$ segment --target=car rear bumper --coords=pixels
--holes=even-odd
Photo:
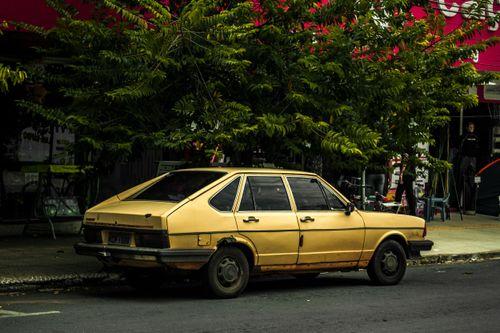
[[[420,256],[420,251],[430,251],[434,245],[433,241],[429,240],[418,240],[416,241],[408,241],[409,251],[411,257],[416,257]]]
[[[76,243],[74,247],[76,254],[94,256],[102,260],[109,261],[129,260],[154,261],[164,264],[179,263],[207,263],[215,250],[211,249],[164,249],[140,247],[130,247],[115,245],[92,244],[84,243]]]

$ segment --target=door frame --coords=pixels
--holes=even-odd
[[[322,215],[328,214],[329,213],[344,214],[345,209],[312,210],[299,211],[295,201],[291,187],[287,178],[297,178],[316,179],[316,180],[320,186],[321,191],[326,204],[329,205],[325,191],[330,189],[335,196],[345,205],[349,205],[349,201],[341,195],[339,195],[337,190],[327,182],[317,175],[296,175],[293,174],[289,175],[284,175],[288,190],[289,190],[293,200],[294,206],[294,210],[296,214],[299,227],[299,254],[297,263],[299,265],[305,264],[300,262],[300,255],[303,241],[307,241],[304,236],[310,231],[314,232],[314,228],[309,230],[302,227],[302,223],[300,220],[301,216],[301,212],[307,213],[309,212],[313,213],[316,212]],[[344,261],[346,260],[336,261],[319,261],[314,263],[304,263],[309,265],[320,265],[325,263],[332,264],[338,263],[347,266],[355,266],[359,262],[364,246],[366,235],[366,227],[363,218],[357,212],[353,212],[352,217],[355,218],[361,219],[363,227],[355,227],[354,229],[346,228],[346,231],[342,231],[343,228],[332,228],[332,231],[339,232],[345,232],[349,230],[362,230],[363,236],[362,243],[359,252],[359,256],[354,260]],[[332,257],[342,252],[343,251],[330,251],[324,248],[323,253],[329,253]],[[322,232],[321,227],[317,231]]]
[[[243,175],[233,213],[237,229],[239,234],[249,240],[255,248],[257,252],[257,265],[271,266],[276,265],[288,265],[297,263],[299,254],[299,247],[300,227],[298,221],[292,194],[287,186],[287,183],[284,175],[280,173],[245,173]],[[290,206],[290,210],[263,210],[241,211],[239,210],[243,196],[248,177],[275,177],[281,179]],[[259,247],[256,243],[256,238],[252,239],[251,234],[258,233],[276,234],[280,232],[296,233],[296,243],[293,252],[283,252],[283,256],[285,259],[285,263],[280,263],[278,259],[274,260],[272,256],[268,256],[264,259],[259,252]],[[263,215],[284,213],[282,214],[290,214],[289,218],[292,218],[295,223],[293,229],[286,229],[282,231],[278,229],[261,230],[248,230],[245,235],[245,230],[241,229],[241,225],[239,219],[242,215],[247,215],[244,213],[248,213],[248,216],[263,214]],[[290,256],[294,256],[294,260],[290,260]],[[275,256],[279,258],[279,253]]]

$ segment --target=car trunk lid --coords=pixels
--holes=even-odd
[[[132,200],[125,200],[111,203],[107,205],[95,208],[88,211],[85,216],[85,223],[90,224],[107,225],[119,227],[132,227],[154,229],[163,229],[167,227],[162,224],[162,216],[180,203],[173,202],[152,201]]]

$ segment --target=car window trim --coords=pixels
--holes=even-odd
[[[235,213],[238,212],[240,212],[241,202],[242,202],[245,189],[247,182],[247,176],[248,175],[244,174],[242,176],[242,185],[240,189],[238,197],[237,204],[235,208]],[[251,210],[253,211],[242,211],[245,212],[253,212],[256,210]],[[252,197],[252,203],[255,205],[253,201],[253,194]],[[250,190],[251,192],[251,187]]]
[[[340,208],[330,207],[330,211],[345,211],[347,204],[347,203],[333,191],[330,191],[330,188],[320,179],[319,178],[319,183],[321,186],[322,191],[328,191],[341,202],[344,206],[345,207]],[[328,205],[330,206],[326,197],[326,193],[324,192],[324,195]]]
[[[337,208],[330,205],[326,192],[327,190],[322,183],[318,180],[318,182],[320,189],[322,192],[325,199],[327,205],[329,209],[329,211],[336,211],[345,210],[345,208]],[[339,198],[332,193],[334,196],[334,197],[338,199]],[[341,203],[343,202],[339,200]]]
[[[241,175],[235,175],[235,177],[231,178],[227,184],[220,189],[208,199],[208,202],[209,206],[215,210],[220,213],[233,213],[235,210],[238,199],[238,196],[240,189],[242,177]],[[238,177],[239,181],[238,185],[231,210],[227,211],[222,211],[218,209],[211,204],[212,199],[216,196],[234,181],[237,179]]]
[[[248,182],[249,187],[249,191],[251,196],[252,202],[254,208],[255,209],[251,211],[257,211],[256,208],[256,203],[255,198],[252,187],[251,182],[249,177],[248,176],[245,183],[245,187]],[[244,189],[245,191],[245,188]]]
[[[261,212],[265,213],[280,212],[294,212],[294,208],[295,203],[291,197],[290,198],[291,193],[289,193],[289,189],[287,187],[288,183],[287,183],[285,178],[282,174],[274,173],[261,173],[257,174],[244,174],[244,184],[241,189],[240,197],[235,212],[236,213],[245,212],[243,213],[252,212]],[[280,178],[282,182],[285,189],[290,207],[290,210],[254,210],[240,210],[241,202],[243,198],[244,189],[247,182],[248,177],[267,177],[276,177]],[[255,203],[255,199],[250,185],[250,189],[254,206],[254,208],[256,207]]]

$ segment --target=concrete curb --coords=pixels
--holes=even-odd
[[[488,252],[484,252],[461,254],[446,254],[430,255],[421,257],[417,259],[408,260],[408,266],[416,266],[438,264],[459,264],[476,262],[480,262],[488,260],[496,260],[500,259],[500,251],[492,251]]]
[[[98,272],[96,273],[88,273],[53,275],[42,275],[22,277],[0,277],[0,291],[12,291],[36,289],[43,287],[64,287],[85,286],[102,285],[115,284],[122,280],[121,275],[117,273]]]
[[[43,275],[23,277],[0,277],[0,291],[17,291],[34,290],[42,288],[95,286],[124,284],[125,282],[121,274],[113,272],[98,272],[96,273],[64,274],[62,275]],[[417,259],[408,260],[408,266],[418,266],[438,264],[460,264],[485,261],[490,260],[500,260],[500,251],[494,251],[492,252],[485,252],[465,254],[445,254],[425,256]]]

